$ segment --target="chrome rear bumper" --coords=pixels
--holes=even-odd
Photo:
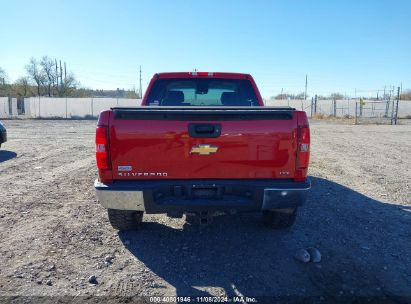
[[[154,181],[122,181],[107,185],[96,180],[94,184],[99,202],[106,208],[112,209],[145,211],[149,213],[166,213],[175,211],[184,212],[194,212],[208,210],[225,211],[229,210],[248,211],[255,211],[294,208],[304,204],[308,191],[312,187],[308,179],[304,182],[298,183],[281,180],[220,180],[206,181],[190,180],[178,181],[174,180]],[[199,188],[203,188],[199,197],[195,191]],[[200,196],[214,192],[217,196]]]
[[[97,180],[96,180],[94,184],[96,191],[97,197],[101,205],[109,209],[132,210],[140,211],[144,211],[144,206],[143,191],[139,191],[129,190],[131,191],[123,190],[116,190],[110,188],[106,185]]]

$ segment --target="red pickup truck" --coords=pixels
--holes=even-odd
[[[263,222],[272,228],[286,228],[294,223],[298,207],[304,203],[310,184],[307,175],[309,160],[310,133],[306,113],[289,107],[266,107],[251,75],[234,73],[182,72],[154,74],[140,107],[127,108],[117,107],[102,112],[99,117],[96,132],[96,158],[99,177],[94,183],[99,201],[108,211],[109,220],[113,227],[119,230],[135,230],[142,221],[143,213],[154,214],[161,213],[180,217],[185,213],[199,215],[200,223],[207,223],[215,213],[233,213],[245,211],[258,211],[262,213]]]

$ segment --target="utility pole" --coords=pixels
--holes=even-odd
[[[281,90],[281,95],[280,96],[282,101],[283,97],[283,87]]]
[[[307,80],[308,76],[306,73],[305,84],[305,91],[304,100],[306,100],[307,96]]]
[[[141,66],[140,64],[139,75],[139,95],[141,99],[142,97],[142,75]]]
[[[66,85],[66,75],[67,77],[66,70],[66,62],[64,62],[64,77],[65,75],[64,80],[64,81]]]

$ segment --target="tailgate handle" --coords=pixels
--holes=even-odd
[[[221,134],[221,124],[204,124],[190,123],[188,126],[188,130],[190,137],[197,138],[212,138],[219,137]]]
[[[215,128],[213,127],[215,126],[210,125],[206,125],[204,126],[196,126],[195,129],[196,133],[200,134],[209,133],[214,133]]]

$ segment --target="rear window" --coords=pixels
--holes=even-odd
[[[155,82],[148,97],[147,105],[156,106],[258,106],[257,98],[254,90],[249,80],[227,79],[206,79],[197,78],[193,79],[160,79]]]

